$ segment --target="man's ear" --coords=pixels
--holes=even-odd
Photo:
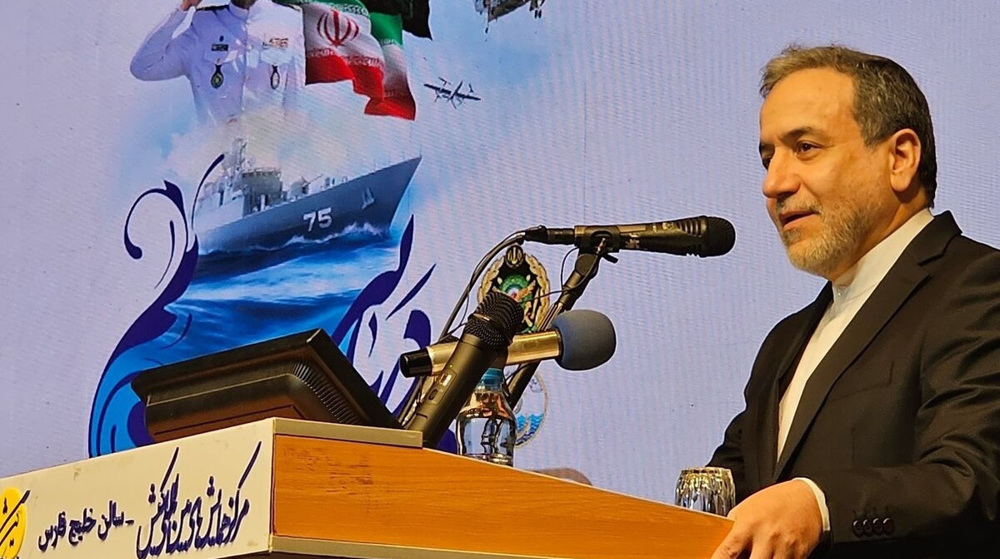
[[[897,131],[886,142],[888,149],[890,179],[892,188],[897,194],[902,195],[908,192],[914,184],[914,180],[920,160],[922,149],[919,138],[913,130],[908,128]]]

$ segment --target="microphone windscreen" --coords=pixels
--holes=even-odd
[[[705,228],[701,250],[698,256],[706,257],[723,255],[729,252],[734,246],[736,237],[735,228],[730,222],[725,219],[717,217],[705,217]]]
[[[608,361],[616,350],[616,335],[613,324],[608,317],[601,313],[593,310],[580,309],[568,311],[557,316],[551,326],[560,333],[562,352],[557,361],[562,368],[575,371],[592,369]]]
[[[521,329],[523,320],[523,309],[519,303],[502,292],[496,291],[490,291],[485,296],[475,311],[470,317],[463,332],[463,337],[467,334],[474,336],[479,339],[492,349],[500,352],[509,346],[514,335]]]

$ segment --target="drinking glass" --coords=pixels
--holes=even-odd
[[[735,505],[735,491],[731,471],[725,468],[711,467],[701,467],[699,468],[690,468],[682,470],[678,479],[675,492],[675,504],[684,508],[726,516]]]

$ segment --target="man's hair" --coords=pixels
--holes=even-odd
[[[888,138],[897,131],[909,128],[916,133],[922,148],[916,178],[927,195],[929,205],[933,206],[936,184],[937,167],[932,122],[926,98],[912,77],[902,66],[887,58],[861,52],[837,45],[806,48],[798,45],[790,45],[766,64],[763,70],[760,89],[761,96],[766,98],[779,81],[800,70],[825,68],[831,69],[851,77],[854,83],[853,116],[860,128],[865,144],[870,147]]]

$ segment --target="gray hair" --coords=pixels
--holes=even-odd
[[[766,98],[778,82],[795,72],[807,69],[829,68],[851,77],[854,83],[854,96],[853,117],[859,126],[866,145],[870,147],[888,138],[899,130],[911,129],[916,133],[922,148],[916,178],[928,197],[929,205],[933,206],[936,187],[937,166],[932,122],[926,98],[912,77],[902,66],[887,58],[861,52],[837,45],[810,47],[790,45],[767,63],[763,70],[759,94]]]

